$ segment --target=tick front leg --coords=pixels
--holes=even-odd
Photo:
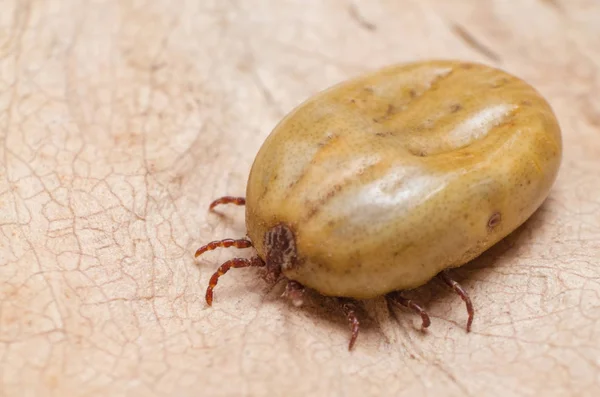
[[[208,251],[214,250],[214,249],[222,247],[224,248],[233,247],[240,249],[252,247],[252,241],[245,239],[225,239],[221,240],[213,241],[199,248],[195,253],[195,257],[198,257]]]
[[[351,336],[348,347],[348,350],[352,350],[358,336],[360,327],[360,323],[356,314],[356,303],[350,299],[342,298],[337,298],[341,304],[342,309],[347,318],[351,331]]]
[[[438,276],[451,288],[459,295],[466,305],[468,314],[468,318],[466,330],[470,332],[474,316],[474,309],[470,298],[468,294],[458,282],[451,277],[448,271],[444,270]]]
[[[392,302],[407,308],[420,315],[422,319],[422,324],[421,328],[424,329],[430,326],[431,322],[429,317],[426,311],[418,304],[412,300],[404,297],[398,292],[395,292],[388,295]]]
[[[240,206],[241,206],[245,205],[245,198],[243,197],[224,196],[215,200],[210,204],[209,209],[211,211],[213,211],[216,206],[224,204],[234,204]]]
[[[265,264],[260,257],[256,256],[250,259],[240,258],[235,258],[227,261],[221,265],[218,269],[212,276],[209,282],[209,285],[206,292],[205,298],[208,305],[211,306],[213,299],[213,292],[214,288],[217,284],[220,277],[226,273],[232,268],[257,267],[261,267],[265,266]]]

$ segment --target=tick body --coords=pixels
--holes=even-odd
[[[258,255],[251,266],[264,266],[273,280],[280,276],[325,295],[343,298],[353,333],[358,332],[354,310],[348,309],[347,299],[372,298],[423,285],[438,274],[471,305],[465,292],[446,271],[464,264],[477,256],[518,227],[539,207],[548,194],[558,171],[562,152],[560,130],[551,108],[535,89],[521,80],[502,71],[479,64],[448,61],[433,61],[394,66],[342,83],[312,97],[295,109],[278,124],[258,152],[249,177],[245,199],[247,235]],[[412,301],[411,308],[421,314],[425,312]]]

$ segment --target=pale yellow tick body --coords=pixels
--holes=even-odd
[[[247,185],[246,220],[248,234],[261,258],[267,257],[262,239],[268,229],[279,223],[286,223],[294,233],[300,265],[282,269],[285,276],[326,295],[367,298],[422,285],[444,269],[460,266],[474,258],[522,224],[543,203],[555,179],[561,158],[561,138],[558,124],[549,105],[530,85],[502,71],[478,64],[438,61],[395,66],[340,84],[309,99],[284,118],[267,139],[256,157]]]

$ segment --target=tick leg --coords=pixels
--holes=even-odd
[[[348,320],[351,331],[351,336],[348,347],[348,350],[352,350],[357,338],[359,333],[360,323],[356,315],[356,304],[352,301],[348,299],[343,298],[339,298],[341,305],[342,309]]]
[[[216,206],[220,205],[225,204],[234,204],[240,206],[245,205],[245,199],[246,198],[242,197],[225,196],[215,200],[210,204],[209,209],[211,212]]]
[[[305,287],[297,281],[292,280],[288,280],[285,291],[282,296],[288,298],[296,308],[302,306],[305,291]]]
[[[424,329],[430,326],[431,322],[429,317],[426,311],[418,304],[412,300],[403,297],[400,293],[396,292],[388,295],[393,303],[403,306],[407,308],[420,315],[422,319],[422,324],[421,328]]]
[[[440,278],[459,295],[466,305],[468,314],[467,328],[467,332],[470,332],[474,316],[474,309],[470,298],[468,294],[458,282],[451,277],[448,271],[445,270],[438,274]]]
[[[220,247],[227,248],[232,246],[239,249],[247,248],[252,247],[252,242],[246,239],[225,239],[221,240],[213,241],[199,248],[196,252],[194,257],[198,257],[208,251],[210,251]]]
[[[258,256],[255,256],[250,259],[240,258],[235,258],[227,261],[221,265],[218,269],[212,276],[209,281],[209,285],[206,292],[205,298],[208,305],[211,306],[213,299],[213,289],[217,284],[220,277],[226,273],[232,268],[257,267],[261,267],[266,265]]]

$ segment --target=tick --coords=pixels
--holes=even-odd
[[[422,318],[422,327],[430,326],[429,316],[420,305],[403,297],[401,291],[418,287],[438,276],[459,295],[466,304],[468,315],[466,328],[469,332],[475,312],[468,294],[452,277],[449,270],[469,262],[525,222],[546,198],[558,172],[562,153],[560,127],[549,104],[534,88],[520,79],[500,70],[480,64],[454,61],[430,61],[393,66],[341,83],[310,98],[287,115],[270,134],[256,156],[248,179],[246,197],[223,197],[210,204],[210,210],[221,204],[246,205],[246,238],[214,241],[198,249],[195,257],[218,247],[254,248],[257,254],[249,259],[237,258],[224,262],[211,277],[206,293],[206,304],[212,305],[214,289],[222,275],[232,268],[259,267],[266,269],[266,278],[270,283],[285,277],[287,283],[285,295],[296,305],[301,306],[305,287],[338,299],[351,327],[350,350],[355,342],[360,328],[356,312],[356,300],[384,296],[417,312]]]

